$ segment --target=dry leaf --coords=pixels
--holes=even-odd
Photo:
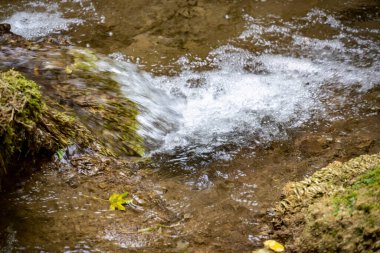
[[[264,242],[264,246],[276,252],[283,252],[285,249],[283,245],[274,240],[267,240]]]

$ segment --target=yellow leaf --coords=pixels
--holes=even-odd
[[[127,192],[126,192],[122,194],[113,193],[110,197],[109,199],[110,205],[110,210],[117,210],[115,209],[122,210],[126,210],[124,206],[122,205],[126,204],[130,204],[132,201],[132,199],[126,199],[129,193]]]
[[[267,240],[264,242],[264,246],[276,252],[283,252],[285,249],[283,245],[274,240]]]
[[[73,71],[71,67],[70,66],[66,66],[65,71],[66,74],[72,74]]]

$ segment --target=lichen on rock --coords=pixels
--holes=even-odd
[[[288,183],[284,189],[284,199],[276,206],[275,231],[276,236],[287,241],[287,248],[292,252],[378,252],[380,248],[380,206],[380,154],[365,155],[352,159],[345,163],[335,162],[315,173],[310,177],[300,182]]]

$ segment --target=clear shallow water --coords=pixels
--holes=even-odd
[[[144,176],[144,169],[130,176],[119,170],[106,171],[100,170],[90,175],[83,175],[75,167],[35,174],[33,178],[23,183],[18,190],[0,200],[6,207],[0,218],[7,229],[7,245],[12,249],[27,249],[75,252],[84,251],[174,251],[189,243],[190,250],[210,250],[214,252],[251,252],[267,236],[264,222],[268,209],[280,195],[280,189],[285,182],[299,178],[337,158],[345,159],[371,150],[371,140],[376,139],[378,109],[371,109],[371,100],[363,98],[379,85],[379,7],[375,1],[355,1],[348,3],[329,1],[319,4],[302,1],[276,1],[256,2],[250,7],[243,2],[236,4],[241,13],[232,7],[225,11],[218,2],[213,6],[222,16],[205,22],[207,26],[218,20],[215,30],[225,34],[224,39],[217,43],[212,39],[202,39],[202,23],[192,19],[204,11],[212,16],[205,2],[199,1],[195,7],[190,4],[184,8],[195,13],[184,17],[179,3],[178,12],[180,26],[190,26],[187,32],[193,35],[188,38],[166,22],[167,9],[157,3],[150,2],[140,12],[132,0],[127,7],[122,1],[112,1],[122,7],[111,10],[119,15],[130,10],[137,15],[136,19],[129,19],[133,14],[112,17],[107,11],[107,5],[99,1],[67,1],[47,4],[41,1],[24,6],[8,0],[5,8],[0,8],[0,20],[12,20],[13,25],[20,24],[20,33],[36,39],[40,36],[58,33],[71,36],[74,43],[95,48],[100,56],[91,72],[112,78],[122,86],[125,96],[135,101],[140,107],[140,132],[146,139],[148,148],[158,161],[158,171]],[[106,199],[113,192],[120,192],[126,189],[146,202],[145,211],[137,215],[132,211],[111,213],[107,211],[108,205],[81,195],[82,193]],[[175,227],[159,232],[139,235],[138,230],[164,222]],[[49,55],[39,59],[47,69],[65,60]],[[162,11],[144,20],[138,13],[151,11],[151,6]],[[40,16],[53,18],[49,29],[32,28],[45,25]],[[370,109],[372,120],[361,119],[358,112]],[[23,63],[9,60],[1,64],[23,68]],[[164,63],[151,56],[151,50],[166,59]],[[91,82],[72,80],[73,85],[91,85]],[[30,55],[25,51],[29,61],[37,59],[39,55]],[[138,24],[143,27],[133,31],[131,24]],[[227,32],[235,27],[234,36]],[[181,169],[172,171],[173,164]],[[376,104],[376,91],[372,102]],[[156,46],[147,43],[155,40]],[[210,37],[219,35],[206,33]]]

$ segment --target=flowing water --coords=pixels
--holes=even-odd
[[[88,54],[84,46],[98,53],[91,71],[94,75],[105,76],[119,84],[124,94],[139,105],[139,133],[144,139],[151,162],[138,167],[133,175],[127,176],[118,170],[92,175],[78,175],[72,167],[58,172],[48,169],[21,183],[18,190],[4,195],[1,205],[10,206],[0,213],[3,232],[0,242],[5,252],[15,250],[83,252],[101,251],[236,252],[249,252],[270,236],[269,223],[274,203],[279,198],[281,188],[287,181],[299,179],[335,159],[344,160],[359,154],[375,152],[380,149],[379,139],[380,21],[380,5],[378,1],[219,1],[113,1],[109,3],[93,0],[39,1],[4,1],[0,2],[0,21],[11,23],[14,32],[35,41],[46,35],[64,35],[74,46],[66,54]],[[138,198],[151,194],[150,202],[142,213],[111,213],[106,211],[108,205],[80,196],[85,195],[106,197],[112,190],[128,189]],[[15,60],[3,60],[1,68],[12,66],[25,69],[25,62],[33,62],[36,57],[25,53],[21,64]],[[142,234],[138,230],[158,223],[167,225]],[[44,59],[46,66],[52,62]]]

